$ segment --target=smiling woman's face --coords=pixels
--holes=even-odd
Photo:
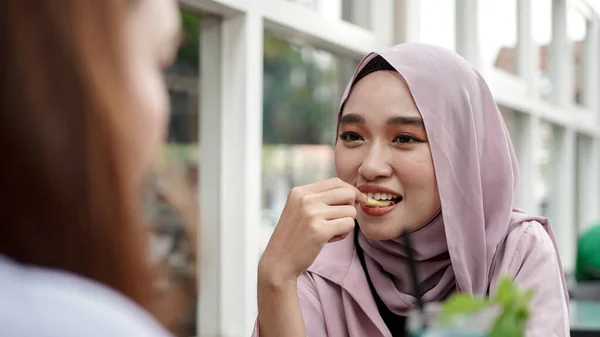
[[[345,104],[338,133],[338,139],[335,149],[335,164],[337,176],[375,198],[391,200],[392,206],[376,207],[359,206],[357,218],[362,231],[367,237],[380,240],[397,238],[405,230],[414,230],[423,225],[438,212],[441,206],[427,135],[419,112],[407,86],[401,75],[394,71],[376,71],[364,77],[355,84]]]

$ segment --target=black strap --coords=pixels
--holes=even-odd
[[[407,337],[406,326],[406,316],[397,315],[390,311],[377,293],[373,285],[366,266],[364,255],[364,253],[358,242],[359,227],[356,222],[354,232],[354,240],[355,248],[368,282],[370,289],[378,308],[378,310],[383,320],[390,331],[393,337]]]

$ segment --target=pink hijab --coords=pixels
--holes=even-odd
[[[501,114],[485,81],[473,66],[458,55],[439,47],[415,43],[396,45],[378,54],[371,53],[361,61],[343,96],[341,107],[347,98],[357,75],[375,56],[380,55],[404,77],[423,119],[429,140],[443,210],[423,227],[412,234],[418,266],[419,279],[425,291],[424,301],[441,301],[454,291],[476,294],[487,294],[499,250],[510,231],[525,222],[536,221],[542,225],[556,246],[554,237],[546,218],[527,215],[513,208],[519,177],[516,156]],[[355,261],[345,261],[341,256],[355,256],[351,251],[355,247],[347,242],[326,246],[308,271],[342,286],[350,297],[331,303],[321,302],[325,321],[343,311],[351,335],[364,330],[365,318],[384,331],[377,309],[368,290],[364,291],[364,274]],[[359,234],[359,244],[364,249],[369,274],[380,297],[394,313],[404,315],[417,304],[410,288],[402,240],[373,241]],[[316,282],[317,292],[326,291],[327,284]],[[338,114],[338,122],[341,115],[341,108]]]

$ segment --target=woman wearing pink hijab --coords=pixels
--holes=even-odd
[[[361,61],[343,97],[338,117],[338,139],[335,146],[336,178],[293,189],[276,228],[259,264],[258,319],[254,335],[262,337],[343,337],[402,337],[401,322],[417,302],[410,278],[402,232],[410,231],[424,302],[440,302],[456,291],[482,295],[493,292],[500,277],[509,275],[522,287],[533,288],[532,313],[526,335],[530,337],[569,336],[568,301],[565,282],[553,234],[546,218],[527,215],[514,208],[519,175],[515,154],[499,110],[483,78],[469,63],[454,53],[438,47],[421,44],[400,44],[378,54],[372,53]],[[367,206],[367,197],[380,200],[379,206]]]

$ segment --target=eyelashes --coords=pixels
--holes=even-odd
[[[421,142],[420,140],[412,136],[404,134],[400,134],[395,137],[393,142],[395,143],[404,144],[408,144],[417,142]]]
[[[407,134],[397,134],[392,141],[392,143],[399,144],[423,143],[423,141],[411,135]],[[344,132],[339,135],[340,140],[346,143],[352,143],[362,141],[365,139],[359,134],[355,132]]]
[[[339,135],[339,139],[344,142],[352,142],[364,140],[358,133],[354,132],[345,132]]]

